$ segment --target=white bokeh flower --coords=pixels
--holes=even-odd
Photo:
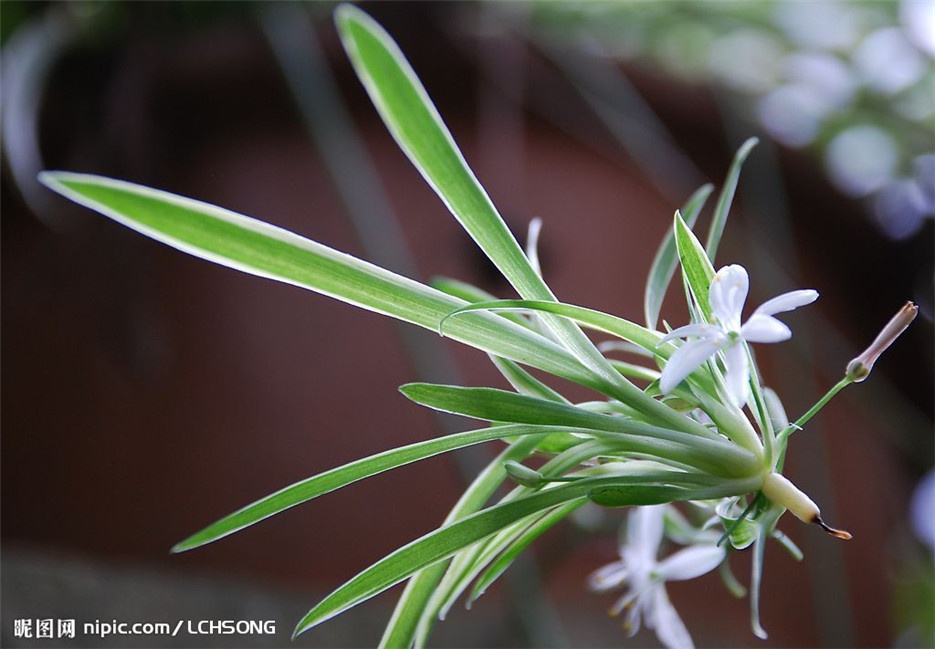
[[[749,278],[746,270],[740,264],[722,267],[716,274],[709,289],[709,304],[714,323],[696,323],[677,328],[664,337],[660,344],[676,338],[695,338],[681,345],[670,357],[660,377],[660,389],[665,393],[670,393],[690,374],[718,352],[723,352],[726,371],[724,377],[728,394],[734,404],[742,407],[747,401],[749,394],[749,369],[746,351],[742,343],[774,343],[789,339],[792,334],[788,327],[773,316],[809,304],[818,298],[817,291],[809,289],[791,291],[770,299],[757,308],[747,320],[741,324],[742,310],[749,290]]]
[[[709,542],[693,544],[660,561],[656,558],[663,538],[663,528],[666,505],[634,507],[628,515],[626,542],[619,548],[621,559],[605,566],[593,573],[589,578],[590,587],[597,591],[605,591],[625,585],[627,590],[611,609],[611,614],[617,615],[625,611],[624,626],[632,637],[640,628],[641,621],[654,632],[661,643],[670,649],[681,649],[694,646],[690,635],[667,595],[664,582],[692,579],[711,571],[721,563],[726,555],[726,550],[716,544],[716,534]]]

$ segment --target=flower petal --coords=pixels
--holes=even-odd
[[[761,313],[754,313],[746,322],[741,329],[741,337],[748,342],[757,343],[771,343],[780,342],[791,338],[792,333],[789,327],[772,316]]]
[[[785,293],[766,301],[755,310],[754,314],[772,315],[783,312],[790,311],[813,302],[819,297],[819,293],[812,289],[802,289]]]
[[[644,613],[647,627],[653,628],[659,641],[669,649],[694,649],[694,644],[688,631],[668,597],[664,587],[660,586],[649,594],[653,599]]]
[[[711,284],[709,292],[709,304],[713,314],[724,328],[730,331],[740,331],[741,313],[749,290],[749,280],[747,272],[742,266],[734,264],[721,268],[716,274]]]
[[[634,573],[648,573],[654,568],[659,547],[663,538],[664,518],[666,505],[639,506],[631,510],[628,516],[626,556],[631,559],[630,568]]]
[[[685,548],[673,554],[658,564],[655,571],[659,578],[666,581],[676,581],[693,579],[709,572],[720,565],[726,555],[725,549],[714,544],[697,544]]]
[[[626,563],[622,561],[617,561],[606,565],[591,574],[588,578],[589,587],[595,591],[605,591],[621,585],[626,581],[628,574]]]
[[[696,323],[680,327],[670,332],[660,340],[657,346],[677,338],[695,337],[702,338],[714,338],[723,336],[723,330],[719,326],[703,323]]]
[[[666,394],[671,393],[684,379],[729,342],[722,332],[719,336],[712,338],[701,338],[685,343],[671,355],[662,372],[659,385],[661,391]]]
[[[738,343],[729,346],[724,350],[725,356],[726,373],[724,378],[729,397],[735,405],[742,408],[747,402],[749,395],[749,371],[748,360],[745,347]]]

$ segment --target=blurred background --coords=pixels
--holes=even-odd
[[[512,294],[394,144],[354,76],[332,28],[330,2],[18,2],[0,2],[2,49],[2,643],[6,646],[58,646],[13,636],[14,619],[67,618],[83,620],[275,619],[277,636],[75,638],[67,646],[276,646],[318,599],[375,560],[438,525],[491,447],[432,460],[352,486],[185,556],[169,556],[170,546],[224,514],[290,483],[362,456],[472,424],[437,418],[400,397],[395,387],[412,379],[503,386],[483,354],[313,294],[213,266],[146,239],[53,195],[34,180],[42,168],[100,173],[187,195],[265,220],[424,281],[438,274],[463,279],[505,298]],[[796,334],[791,342],[757,350],[766,377],[794,419],[816,401],[907,299],[918,303],[921,315],[863,383],[847,389],[791,442],[787,473],[819,503],[828,522],[855,534],[846,545],[786,516],[780,526],[807,555],[799,564],[776,544],[768,548],[761,614],[770,639],[759,643],[750,632],[747,600],[735,600],[713,575],[668,589],[699,647],[929,647],[933,641],[933,222],[935,203],[935,2],[394,2],[360,3],[398,40],[494,202],[521,239],[532,217],[545,219],[540,248],[546,278],[561,299],[641,320],[643,280],[674,210],[705,181],[720,186],[736,148],[751,135],[761,140],[746,164],[717,264],[741,263],[751,271],[751,306],[788,289],[816,287],[820,301],[785,318]],[[608,511],[559,526],[535,544],[532,555],[469,611],[455,610],[433,635],[434,646],[657,646],[645,631],[632,639],[605,612],[614,598],[587,592],[585,576],[616,557],[616,528],[626,512]],[[398,588],[298,638],[296,646],[375,646]],[[747,583],[750,556],[736,552],[730,565]],[[676,326],[686,317],[673,298],[662,313]]]

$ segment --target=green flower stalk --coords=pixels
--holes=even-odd
[[[219,207],[118,180],[68,172],[44,172],[39,179],[50,189],[149,237],[206,260],[306,289],[431,330],[487,353],[514,390],[415,383],[401,387],[402,395],[423,406],[481,421],[479,428],[426,440],[366,457],[288,486],[222,518],[177,544],[172,552],[189,551],[360,480],[420,460],[482,443],[499,442],[503,451],[474,480],[440,526],[363,570],[311,609],[295,628],[301,634],[402,581],[408,582],[380,644],[387,647],[423,646],[434,623],[463,595],[477,599],[536,538],[588,502],[604,507],[632,507],[619,561],[595,573],[590,584],[599,591],[626,584],[628,590],[616,607],[634,632],[641,620],[669,647],[688,645],[691,639],[665,592],[664,582],[697,577],[721,565],[726,585],[735,593],[743,590],[725,567],[732,550],[754,546],[750,597],[753,632],[764,637],[758,614],[764,543],[772,537],[798,552],[775,527],[785,510],[843,539],[851,535],[826,526],[814,502],[780,473],[791,432],[800,428],[844,385],[864,379],[879,355],[910,322],[915,308],[908,304],[867,351],[852,362],[844,380],[795,423],[786,425],[779,397],[763,386],[748,344],[786,341],[792,333],[775,315],[810,303],[818,297],[814,290],[791,291],[766,302],[743,321],[742,312],[750,280],[741,265],[729,265],[716,272],[711,262],[725,223],[742,162],[756,142],[750,139],[736,155],[715,209],[705,248],[690,228],[712,190],[705,186],[686,201],[656,256],[647,281],[646,327],[616,316],[558,301],[545,281],[535,248],[541,224],[534,221],[527,251],[519,246],[466,162],[412,68],[387,33],[361,10],[343,5],[336,10],[337,27],[352,64],[393,137],[455,217],[521,296],[516,300],[497,300],[475,288],[451,279],[431,287],[271,225]],[[680,272],[693,322],[669,332],[657,330],[658,309],[675,272]],[[662,517],[683,520],[673,504],[690,501],[710,513],[707,522],[662,528]],[[548,375],[573,382],[591,390],[589,401],[574,403],[549,384]],[[688,547],[660,561],[656,554],[664,535]],[[638,362],[624,363],[603,355],[620,348],[637,352]],[[609,337],[598,347],[585,330]]]

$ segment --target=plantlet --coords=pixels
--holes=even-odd
[[[742,321],[749,280],[744,268],[731,264],[716,271],[713,262],[742,163],[756,142],[751,139],[737,154],[720,197],[705,247],[691,229],[712,188],[701,188],[675,214],[672,230],[660,247],[647,280],[645,326],[612,315],[558,301],[541,276],[534,245],[523,251],[472,173],[426,93],[396,45],[374,21],[355,7],[341,6],[335,17],[349,57],[393,137],[469,234],[522,297],[516,300],[494,300],[479,290],[454,281],[428,286],[263,222],[204,203],[117,180],[64,172],[44,172],[40,180],[54,191],[161,242],[216,263],[318,292],[437,332],[488,353],[514,390],[413,383],[400,388],[406,397],[427,407],[487,422],[479,428],[387,450],[290,485],[227,516],[176,545],[173,552],[189,551],[361,479],[439,454],[490,441],[503,442],[499,456],[476,477],[441,526],[365,569],[312,608],[295,629],[300,634],[404,580],[409,580],[381,643],[389,647],[423,646],[433,623],[463,594],[477,599],[533,540],[587,502],[606,507],[633,507],[619,560],[593,574],[590,584],[600,591],[625,584],[629,589],[615,607],[633,633],[643,621],[670,647],[692,642],[666,595],[664,581],[697,577],[723,564],[732,550],[754,546],[751,606],[754,633],[765,638],[757,613],[765,543],[772,537],[799,553],[775,526],[786,510],[842,539],[850,536],[824,524],[814,503],[781,474],[788,441],[841,387],[864,378],[877,356],[911,320],[907,305],[900,320],[816,406],[794,423],[787,422],[777,397],[763,386],[748,344],[786,340],[792,332],[773,315],[811,303],[819,296],[814,290],[792,291],[767,302]],[[679,267],[692,323],[668,332],[656,329],[662,298]],[[593,401],[573,403],[525,367],[583,385],[594,393]],[[636,354],[641,363],[624,363],[607,357],[583,329],[607,335]],[[664,559],[656,556],[663,535],[686,548]],[[700,519],[691,522],[672,503],[689,502]],[[497,499],[501,485],[515,486]],[[741,588],[725,575],[729,588]]]

